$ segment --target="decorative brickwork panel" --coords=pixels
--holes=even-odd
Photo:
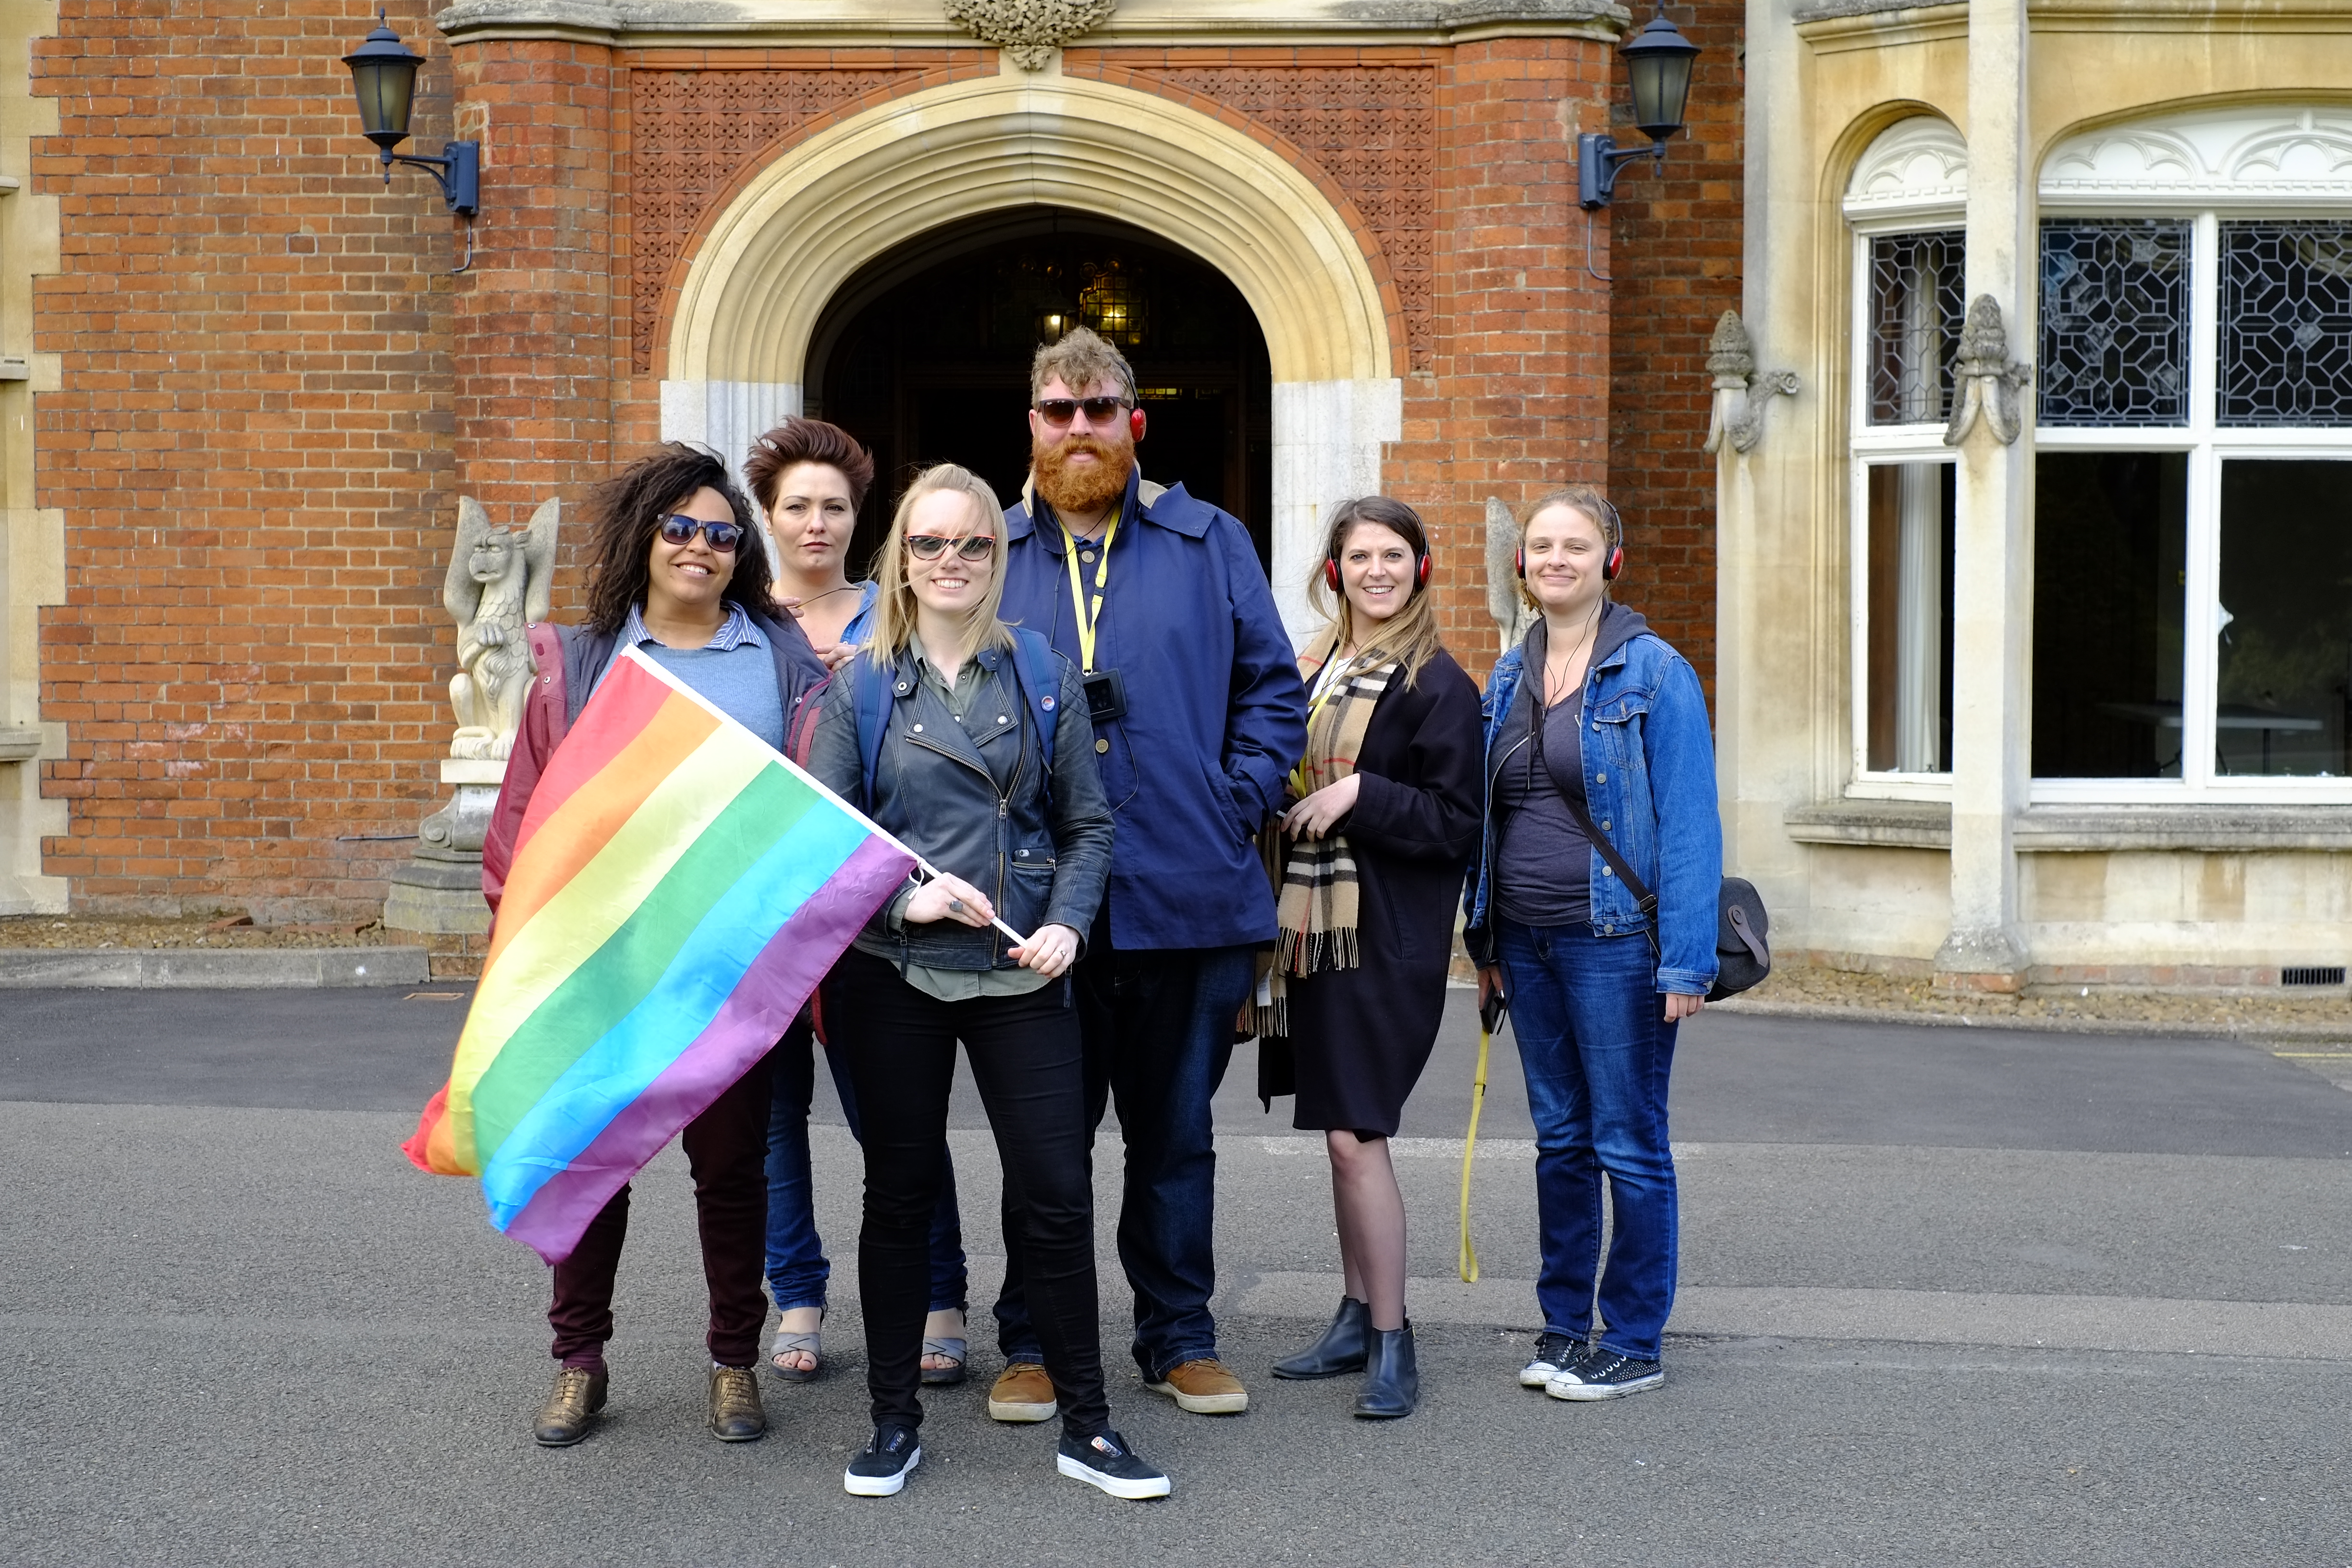
[[[1367,64],[1338,67],[1266,66],[1169,67],[1137,73],[1225,106],[1298,146],[1318,162],[1355,204],[1382,247],[1405,316],[1411,364],[1424,369],[1432,353],[1433,244],[1435,207],[1437,68],[1430,65]]]
[[[749,164],[797,129],[868,93],[915,75],[904,69],[851,68],[810,69],[634,69],[629,76],[632,150],[628,175],[633,215],[632,310],[633,366],[638,374],[649,374],[671,271],[712,200],[730,187]]]

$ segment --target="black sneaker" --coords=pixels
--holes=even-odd
[[[1060,1474],[1080,1479],[1117,1498],[1140,1500],[1169,1496],[1171,1487],[1168,1476],[1130,1451],[1118,1433],[1107,1431],[1084,1439],[1066,1434],[1061,1437],[1056,1464]]]
[[[1535,1356],[1517,1374],[1521,1386],[1542,1388],[1583,1354],[1588,1348],[1585,1342],[1546,1331],[1538,1340]]]
[[[853,1496],[893,1496],[902,1489],[907,1477],[920,1463],[921,1450],[913,1429],[892,1425],[877,1426],[870,1443],[849,1463],[844,1477],[845,1490]]]
[[[1550,1397],[1570,1401],[1594,1401],[1616,1397],[1661,1385],[1665,1378],[1660,1361],[1639,1361],[1596,1347],[1586,1355],[1548,1381],[1544,1389]]]

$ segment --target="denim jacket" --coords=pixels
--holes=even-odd
[[[1605,609],[1585,683],[1579,720],[1586,728],[1581,749],[1587,803],[1594,823],[1657,899],[1659,963],[1655,987],[1662,993],[1706,994],[1716,979],[1722,843],[1709,720],[1696,671],[1633,611],[1612,603]],[[1527,652],[1525,645],[1504,653],[1493,669],[1484,701],[1486,822],[1479,856],[1465,893],[1465,947],[1482,967],[1495,962],[1490,899],[1497,826],[1493,813],[1494,780],[1506,759],[1493,754],[1496,738],[1518,694]],[[1611,872],[1596,849],[1591,856],[1591,920],[1596,935],[1643,931],[1649,923],[1631,891]]]

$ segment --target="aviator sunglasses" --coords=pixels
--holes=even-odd
[[[993,544],[993,536],[974,534],[955,540],[931,535],[908,535],[904,541],[908,549],[915,558],[928,561],[939,558],[944,550],[952,546],[957,555],[968,562],[978,562],[990,556]]]
[[[1034,410],[1051,426],[1059,426],[1068,425],[1079,410],[1083,409],[1090,425],[1109,425],[1128,405],[1127,400],[1118,396],[1090,396],[1082,399],[1048,397],[1034,404]]]
[[[736,522],[699,520],[681,514],[670,514],[662,519],[659,528],[661,539],[674,545],[684,545],[692,541],[698,530],[703,533],[712,550],[720,553],[733,553],[745,531]]]

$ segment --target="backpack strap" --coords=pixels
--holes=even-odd
[[[1037,729],[1045,775],[1049,791],[1053,773],[1055,739],[1059,709],[1060,680],[1057,656],[1045,635],[1026,627],[1013,627],[1013,664],[1017,683]]]
[[[887,731],[897,680],[896,672],[880,669],[861,653],[845,665],[851,670],[864,797],[862,805],[870,813],[875,807],[879,759]]]

